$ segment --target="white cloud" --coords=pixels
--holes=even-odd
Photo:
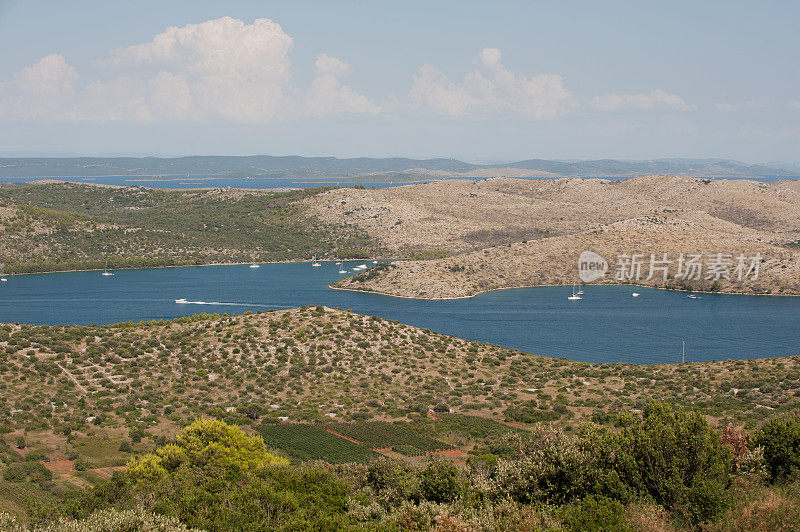
[[[312,116],[338,115],[345,113],[365,113],[376,114],[381,110],[366,97],[356,92],[348,86],[343,85],[340,78],[346,77],[350,72],[350,66],[345,62],[323,53],[317,56],[315,64],[315,71],[316,75],[306,97],[306,112]]]
[[[112,51],[110,58],[96,64],[102,75],[77,90],[74,86],[78,74],[60,55],[48,56],[35,65],[22,70],[12,81],[0,84],[0,93],[7,102],[5,109],[0,103],[0,117],[27,119],[157,122],[166,121],[221,121],[247,123],[264,123],[308,115],[321,116],[329,114],[375,112],[379,109],[364,96],[340,82],[349,73],[349,66],[338,59],[322,54],[317,58],[316,77],[305,95],[291,83],[291,52],[293,41],[277,23],[263,17],[248,24],[228,16],[196,24],[168,28],[148,42]]]
[[[427,63],[420,68],[418,73],[413,76],[414,82],[411,89],[411,98],[417,104],[439,114],[454,116],[461,116],[480,104],[480,100],[470,94],[465,87],[447,81],[446,76],[433,66]]]
[[[692,109],[679,95],[672,94],[660,89],[656,89],[647,94],[618,94],[612,93],[591,98],[590,101],[591,106],[600,111],[618,111],[627,109],[642,110],[669,109],[683,111]]]
[[[60,107],[62,101],[73,96],[74,86],[78,76],[74,68],[68,65],[64,57],[58,54],[52,54],[43,58],[34,65],[24,68],[17,73],[11,81],[0,82],[0,117],[7,116],[24,119],[35,119],[46,118],[51,115],[63,113]]]
[[[530,77],[509,70],[504,66],[500,50],[493,48],[484,48],[478,55],[477,62],[478,68],[466,75],[461,82],[452,82],[432,64],[424,64],[414,76],[410,96],[417,107],[426,109],[438,114],[456,117],[477,114],[512,112],[534,119],[548,119],[582,107],[605,112],[628,110],[686,110],[693,109],[679,96],[657,88],[646,94],[609,94],[587,98],[575,97],[565,86],[561,75],[550,73],[540,74]]]
[[[789,107],[795,109],[800,110],[800,101],[790,101],[789,103]]]
[[[444,74],[430,64],[423,65],[414,77],[411,93],[412,101],[418,106],[443,115],[460,116],[472,113],[499,112],[510,111],[535,119],[551,118],[569,109],[572,104],[572,95],[564,87],[561,76],[554,74],[542,74],[529,78],[506,69],[502,62],[501,52],[494,48],[485,48],[478,55],[478,68],[466,75],[461,83],[450,82]]]

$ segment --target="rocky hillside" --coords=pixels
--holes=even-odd
[[[715,180],[670,176],[648,176],[621,181],[570,179],[535,181],[501,178],[470,182],[445,182],[377,190],[336,189],[309,200],[309,211],[324,220],[347,219],[400,256],[437,259],[397,262],[380,270],[341,281],[336,287],[369,290],[406,297],[451,298],[469,296],[488,289],[573,283],[578,280],[578,257],[584,249],[596,252],[608,261],[610,271],[600,282],[637,281],[623,272],[621,280],[614,277],[618,256],[640,254],[644,263],[639,281],[649,286],[679,286],[692,289],[747,293],[800,294],[797,248],[800,241],[800,191],[796,182],[763,183],[752,181]],[[696,279],[678,279],[677,262],[680,254],[701,254],[705,268]],[[647,280],[651,253],[662,259],[665,252],[673,263],[668,280],[659,275]],[[744,256],[748,269],[759,254],[759,279],[735,274],[739,256]],[[707,276],[709,261],[720,252],[729,264],[725,276]]]

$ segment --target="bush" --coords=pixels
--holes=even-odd
[[[623,419],[624,428],[619,435],[612,435],[607,430],[596,433],[588,447],[604,467],[619,473],[620,480],[641,494],[648,496],[670,510],[696,523],[717,518],[729,504],[725,490],[731,479],[732,458],[730,449],[722,444],[720,436],[699,412],[673,407],[665,403],[650,402],[641,419]],[[610,462],[605,456],[614,456]]]
[[[183,430],[173,444],[169,444],[130,462],[127,471],[116,473],[109,482],[98,484],[66,510],[73,517],[83,518],[95,510],[111,507],[124,508],[141,505],[144,510],[178,519],[188,526],[211,530],[275,530],[340,529],[346,521],[348,486],[334,476],[332,472],[318,467],[288,468],[288,461],[267,452],[262,440],[217,420],[198,420]]]
[[[23,462],[16,462],[9,465],[4,472],[3,479],[10,482],[21,482],[25,481],[32,482],[37,482],[48,481],[52,479],[52,472],[40,462],[36,461],[25,461]]]
[[[457,498],[461,491],[461,482],[460,471],[452,462],[441,460],[432,460],[420,474],[420,487],[422,495],[427,500],[440,503],[445,502],[451,502]]]
[[[755,435],[753,441],[755,445],[763,447],[765,459],[769,476],[773,481],[785,479],[795,474],[800,468],[800,416],[795,416],[775,418],[767,422]]]
[[[614,532],[619,531],[629,531],[633,528],[626,522],[623,505],[618,501],[603,497],[597,497],[590,495],[578,504],[565,509],[562,514],[563,522],[567,529],[577,532],[606,531]]]

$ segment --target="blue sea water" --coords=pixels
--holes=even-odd
[[[99,272],[75,272],[14,276],[0,284],[0,321],[45,324],[102,324],[133,320],[167,319],[204,312],[233,313],[310,305],[349,308],[359,313],[384,317],[449,335],[497,344],[538,354],[592,362],[663,363],[680,362],[682,344],[685,340],[687,362],[800,354],[800,298],[756,296],[702,295],[700,299],[688,299],[685,293],[636,288],[641,297],[631,298],[632,288],[621,286],[588,286],[582,301],[568,301],[572,287],[550,287],[504,290],[485,293],[469,299],[442,301],[409,300],[367,293],[341,291],[328,288],[330,282],[340,277],[335,263],[324,261],[322,267],[312,268],[309,263],[265,264],[255,270],[245,266],[215,266],[116,271],[114,276],[103,277]],[[348,271],[362,261],[345,263]],[[195,303],[175,304],[179,297]]]
[[[186,177],[166,176],[161,178],[153,177],[118,176],[78,177],[53,177],[47,179],[52,179],[91,184],[98,184],[124,186],[139,186],[149,188],[187,189],[198,188],[225,188],[262,189],[287,188],[311,188],[325,186],[334,186],[351,187],[359,184],[366,187],[384,188],[409,183],[384,183],[358,182],[325,177],[315,178],[247,178],[195,175]],[[23,178],[3,177],[2,180],[13,183],[20,183],[36,179],[28,177]]]
[[[294,177],[285,178],[259,177],[232,177],[201,175],[189,175],[185,176],[164,176],[158,177],[140,176],[55,177],[47,178],[68,181],[123,186],[138,186],[150,188],[186,189],[195,188],[234,188],[257,189],[290,188],[311,188],[323,186],[338,186],[349,187],[360,185],[370,188],[383,188],[404,185],[410,182],[376,182],[339,180],[329,177],[312,177],[308,178]],[[29,181],[35,179],[28,177],[23,178],[3,177],[2,180],[14,183]],[[751,177],[747,179],[767,181],[774,180],[775,176],[766,176],[762,178]],[[618,176],[602,176],[603,179],[620,180],[626,178]],[[520,179],[542,180],[550,178],[532,177]],[[797,177],[780,177],[784,179],[797,179]],[[413,181],[418,183],[427,181]]]

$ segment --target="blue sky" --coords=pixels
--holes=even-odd
[[[74,1],[0,0],[0,147],[1,153],[156,154],[285,154],[355,156],[449,156],[479,161],[536,158],[590,158],[727,157],[751,162],[798,161],[800,142],[800,2],[612,2],[330,2]]]

